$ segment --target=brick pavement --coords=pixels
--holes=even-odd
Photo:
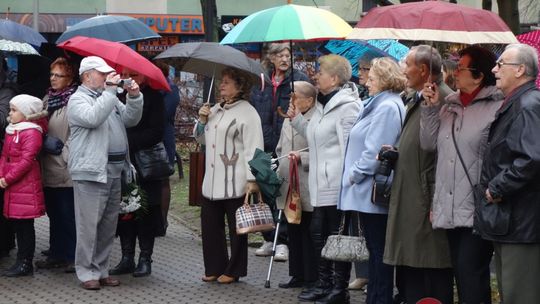
[[[270,289],[264,288],[269,258],[254,257],[254,249],[250,247],[248,276],[241,279],[239,283],[227,285],[221,285],[217,283],[204,283],[199,279],[203,274],[202,251],[200,238],[174,220],[171,220],[167,236],[156,240],[152,276],[144,278],[134,278],[129,275],[118,276],[123,285],[116,287],[105,287],[98,291],[89,291],[83,290],[74,274],[66,274],[59,270],[36,270],[33,277],[15,278],[0,277],[0,304],[55,304],[74,303],[78,304],[103,303],[130,304],[145,303],[239,303],[246,304],[255,303],[260,304],[273,303],[298,303],[296,297],[301,289],[277,289],[277,283],[288,278],[287,263],[274,263]],[[48,246],[48,224],[47,217],[36,220],[36,260],[44,257],[39,253]],[[120,257],[119,240],[116,240],[110,264],[116,265]],[[0,260],[0,272],[13,263],[15,251],[11,251],[11,257]],[[364,295],[359,291],[352,291],[351,296],[351,303],[363,303]]]

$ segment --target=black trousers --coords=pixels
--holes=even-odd
[[[4,190],[0,188],[0,257],[9,253],[9,251],[15,247],[15,234],[11,222],[3,216],[4,199]]]
[[[338,210],[335,206],[329,206],[325,207],[315,207],[313,213],[310,228],[311,234],[314,244],[316,255],[319,259],[317,264],[318,266],[318,285],[326,288],[331,287],[342,289],[346,289],[349,281],[352,264],[349,262],[335,262],[321,258],[321,251],[325,244],[328,236],[338,234],[341,221],[342,211]],[[348,230],[348,220],[345,224],[344,234],[347,234]]]
[[[316,281],[318,277],[316,268],[317,258],[310,232],[310,227],[312,219],[312,212],[302,212],[302,216],[300,224],[288,224],[289,244],[289,275],[292,276],[301,278],[305,281]]]
[[[12,224],[16,235],[18,251],[17,252],[17,260],[21,260],[26,259],[32,260],[34,256],[35,246],[35,238],[34,219],[9,219]]]
[[[247,235],[240,235],[236,234],[236,225],[235,212],[244,202],[243,198],[214,201],[204,199],[201,206],[201,225],[203,252],[203,256],[206,276],[218,276],[223,274],[233,277],[242,277],[247,275],[247,265],[248,261],[247,246]],[[227,240],[225,232],[225,217],[226,215],[229,233],[231,252],[229,257],[227,246]]]
[[[360,212],[360,218],[370,256],[369,259],[369,283],[366,304],[392,304],[394,281],[394,267],[383,263],[383,257],[385,245],[386,228],[388,216],[387,214],[373,214]]]
[[[360,278],[368,279],[369,277],[369,261],[364,261],[360,262],[354,262],[355,275],[357,279]],[[350,235],[357,236],[359,235],[359,217],[358,212],[353,212],[352,215],[350,219],[350,223],[349,227]]]
[[[492,243],[482,239],[477,235],[473,235],[472,228],[457,228],[453,229],[448,229],[447,233],[454,272],[457,287],[459,303],[468,304],[491,304],[490,272],[489,265],[493,255],[493,247]]]
[[[453,273],[451,268],[440,269],[432,268],[420,268],[404,266],[397,266],[402,280],[402,289],[407,303],[416,303],[423,298],[432,297],[444,304],[453,304]]]
[[[49,238],[50,246],[50,258],[67,261],[68,262],[73,262],[75,257],[76,239],[75,217],[74,210],[74,193],[72,187],[53,188],[45,186],[44,190],[46,209],[50,224],[49,228],[50,232]]]

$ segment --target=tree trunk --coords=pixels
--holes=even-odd
[[[520,22],[519,15],[518,0],[497,0],[499,15],[506,23],[509,27],[512,32],[516,35],[520,34]]]

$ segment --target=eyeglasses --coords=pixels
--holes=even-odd
[[[63,78],[68,76],[66,75],[65,75],[54,73],[50,73],[50,78]]]
[[[508,63],[504,62],[500,59],[496,61],[496,64],[499,70],[502,66],[507,65],[513,65],[518,66],[522,64],[520,63]]]
[[[456,68],[457,73],[458,72],[461,72],[465,70],[474,71],[477,69],[466,67],[462,67],[458,65]]]
[[[370,71],[370,67],[359,67],[358,70],[364,72],[368,72]]]

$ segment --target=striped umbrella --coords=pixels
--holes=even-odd
[[[344,39],[352,30],[351,26],[341,18],[330,11],[313,7],[291,4],[287,4],[253,13],[244,19],[233,28],[224,38],[220,43],[225,44],[256,42],[291,41],[313,41],[335,39]]]

